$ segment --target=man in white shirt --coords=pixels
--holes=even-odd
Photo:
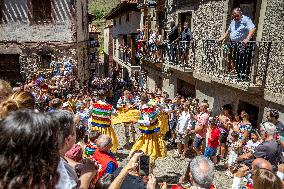
[[[181,157],[182,153],[182,144],[184,148],[183,154],[184,158],[188,149],[189,136],[189,132],[191,129],[191,118],[188,107],[182,107],[180,117],[179,117],[176,129],[177,136],[176,141],[178,149],[178,152],[177,157]]]

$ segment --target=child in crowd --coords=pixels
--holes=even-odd
[[[89,134],[89,140],[86,144],[85,149],[85,156],[86,158],[90,158],[91,155],[93,155],[96,148],[96,140],[101,134],[100,132],[96,131],[91,131]]]
[[[204,156],[212,159],[213,163],[216,164],[217,164],[217,157],[216,155],[217,151],[218,146],[219,148],[220,130],[218,126],[217,127],[218,123],[218,117],[210,117],[209,120],[209,135],[206,148],[205,149]]]
[[[232,132],[231,135],[231,142],[229,143],[228,164],[228,169],[226,175],[231,175],[231,171],[230,171],[232,167],[235,163],[239,153],[239,144],[240,144],[239,140],[239,136],[237,132]]]
[[[177,157],[181,157],[182,155],[182,144],[183,146],[183,155],[185,158],[188,148],[189,136],[189,132],[191,129],[191,117],[189,111],[189,106],[184,106],[186,107],[181,107],[180,110],[181,111],[180,115],[178,119],[177,127],[176,128],[176,132],[177,136],[176,141],[178,149]]]
[[[79,125],[77,126],[76,127],[76,137],[77,143],[73,145],[73,147],[64,155],[68,158],[72,159],[74,161],[78,162],[82,162],[83,158],[84,146],[84,142],[85,132],[86,130],[84,126],[80,125]]]
[[[259,134],[258,134],[256,130],[252,130],[251,133],[251,138],[247,143],[244,148],[244,153],[254,153],[254,149],[261,143]]]

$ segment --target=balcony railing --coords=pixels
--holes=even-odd
[[[171,43],[167,42],[165,46],[165,53],[164,51],[165,57],[165,63],[176,67],[187,68],[193,68],[194,66],[194,60],[195,54],[194,49],[194,43],[193,41],[187,42],[189,41],[178,41],[180,42],[175,42]]]
[[[194,66],[194,42],[182,41],[170,43],[168,41],[164,41],[164,43],[158,46],[146,45],[143,49],[138,51],[136,54],[139,58],[149,61],[152,63],[164,63],[170,66],[180,68],[193,68]]]
[[[117,49],[116,50],[116,54],[115,52],[116,57],[124,63],[130,65],[131,65],[131,50],[130,50],[126,48],[119,48]]]
[[[222,44],[215,40],[206,40],[203,44],[203,50],[202,71],[214,78],[216,78],[232,83],[236,83],[248,86],[264,86],[265,81],[266,77],[270,51],[271,47],[271,42],[259,42],[253,41],[246,44],[239,42],[229,42],[225,44]]]
[[[166,41],[155,49],[145,42],[142,48],[136,52],[136,56],[141,59],[151,63],[162,63],[168,67],[185,72],[193,72],[193,70],[197,70],[197,72],[206,74],[212,80],[224,83],[238,84],[238,86],[242,86],[254,88],[264,87],[266,79],[268,64],[271,61],[270,54],[272,46],[272,42],[265,42],[263,41],[259,42],[253,41],[246,44],[233,42],[229,42],[225,44],[220,43],[216,40],[206,40],[199,43],[203,45],[197,47],[197,43],[194,41],[189,42],[185,41],[182,41],[170,43]]]

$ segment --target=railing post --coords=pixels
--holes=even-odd
[[[252,60],[251,70],[250,77],[250,83],[254,84],[255,85],[257,81],[257,79],[258,73],[257,75],[258,69],[258,65],[260,60],[259,59],[259,47],[260,43],[255,42],[253,45],[256,47],[254,49],[253,47],[252,57],[253,55]]]
[[[264,72],[263,75],[264,73],[262,84],[262,86],[265,86],[267,75],[267,74],[269,63],[270,54],[271,50],[272,42],[268,42],[267,53],[267,58],[266,59]]]

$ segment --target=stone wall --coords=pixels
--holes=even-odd
[[[266,10],[262,10],[266,12],[265,13],[264,23],[262,35],[262,41],[282,41],[283,43],[284,39],[283,37],[284,35],[284,29],[283,31],[284,25],[284,19],[283,21],[284,13],[284,1],[282,0],[268,0],[266,6]]]
[[[233,105],[233,110],[236,114],[240,101],[250,104],[259,108],[258,120],[259,124],[263,119],[263,113],[265,105],[265,101],[264,101],[262,96],[261,95],[257,95],[249,94],[235,88],[226,86],[213,82],[209,83],[197,80],[196,85],[196,97],[200,99],[201,101],[204,99],[208,100],[210,106],[210,110],[212,110],[212,114],[215,115],[219,114],[221,110],[220,108],[225,104],[229,103]]]
[[[20,55],[20,59],[21,73],[23,77],[27,77],[35,73],[39,70],[41,69],[40,64],[40,55],[52,55],[52,59],[56,59],[61,60],[64,56],[69,57],[74,60],[76,60],[76,52],[74,48],[70,48],[70,45],[63,45],[52,43],[54,44],[41,43],[43,44],[28,44],[18,43],[9,42],[5,43],[0,43],[0,52],[3,54],[18,54]]]
[[[270,0],[272,1],[267,1],[264,21],[263,28],[262,37],[262,41],[272,41],[271,51],[269,55],[269,62],[266,81],[265,92],[265,99],[272,102],[279,104],[284,104],[284,90],[283,92],[284,84],[284,37],[283,39],[284,33],[284,19],[283,21],[284,13],[284,1],[280,0]],[[284,114],[284,109],[282,111]]]
[[[113,26],[113,37],[117,37],[119,35],[135,33],[137,33],[137,29],[141,28],[140,27],[140,23],[141,13],[139,12],[130,11],[129,20],[130,21],[126,22],[126,14],[121,15],[121,24],[119,24],[119,17],[113,18],[116,19],[116,25]]]
[[[53,17],[52,22],[48,23],[40,24],[33,23],[30,17],[30,11],[28,7],[28,0],[4,0],[3,18],[3,22],[0,26],[0,41],[67,41],[73,41],[73,34],[71,31],[72,25],[71,6],[69,0],[60,0],[52,1],[54,6],[52,13]]]
[[[167,92],[168,93],[170,98],[174,98],[177,92],[177,78],[175,77],[170,77],[172,76],[165,78],[163,80],[163,86],[162,90]]]
[[[51,9],[52,20],[41,22],[35,22],[32,17],[31,12],[31,0],[4,0],[3,20],[0,24],[0,54],[20,54],[20,59],[21,73],[24,78],[40,70],[40,55],[52,55],[52,59],[61,59],[64,57],[69,57],[75,62],[78,68],[78,76],[82,82],[89,78],[88,42],[87,0],[77,0],[75,5],[72,5],[70,0],[51,0]]]
[[[110,27],[106,27],[104,30],[104,53],[108,55],[109,55],[109,47],[110,35],[111,35],[110,31]]]
[[[77,28],[77,41],[79,42],[83,41],[87,41],[89,37],[88,34],[88,0],[77,0],[76,3],[76,10],[75,8],[76,15],[75,20]]]
[[[87,80],[89,76],[89,67],[87,49],[87,42],[83,43],[79,45],[74,44],[50,43],[21,43],[8,42],[4,43],[0,43],[0,50],[1,54],[20,54],[20,62],[21,74],[23,78],[26,78],[41,71],[43,71],[46,69],[42,69],[40,55],[51,55],[52,60],[56,60],[60,61],[64,59],[65,57],[69,58],[74,62],[78,69],[78,76],[81,81]]]

